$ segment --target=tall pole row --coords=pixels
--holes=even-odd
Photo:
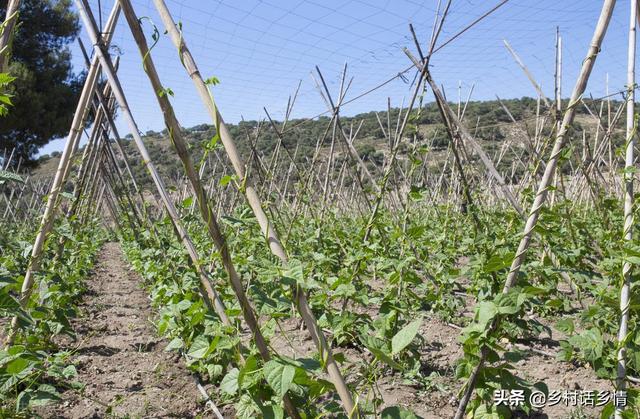
[[[106,45],[98,39],[97,26],[86,0],[76,0],[75,2],[90,38],[94,46],[95,56],[107,78],[114,96],[124,117],[128,124],[136,145],[149,172],[164,205],[174,226],[179,239],[183,244],[199,276],[201,288],[204,293],[203,297],[207,304],[211,304],[223,323],[227,325],[231,323],[225,311],[225,307],[205,273],[195,246],[179,218],[176,208],[166,190],[164,183],[160,177],[155,166],[151,160],[147,149],[141,137],[137,124],[134,119],[110,58],[106,51]]]
[[[279,258],[285,267],[288,263],[288,257],[273,226],[263,210],[260,199],[250,180],[245,177],[245,167],[236,148],[234,141],[215,103],[213,97],[199,71],[194,59],[187,47],[183,35],[179,31],[166,5],[164,0],[153,0],[167,31],[179,53],[181,61],[195,85],[197,90],[207,109],[217,129],[228,156],[233,166],[247,200],[258,222],[272,253]],[[294,298],[299,311],[316,347],[322,356],[330,379],[337,391],[347,415],[351,417],[359,417],[358,411],[347,385],[333,356],[331,348],[317,322],[309,304],[304,290],[297,285],[293,289]]]
[[[197,172],[190,157],[187,144],[182,136],[180,127],[171,104],[162,85],[139,22],[129,0],[119,0],[128,23],[144,61],[143,65],[162,111],[169,136],[181,161],[192,188],[202,217],[207,227],[208,232],[221,257],[223,266],[228,275],[231,286],[240,304],[244,318],[251,331],[261,356],[265,361],[269,361],[271,357],[266,341],[260,329],[254,310],[247,297],[239,275],[232,261],[227,243],[214,214]],[[296,418],[300,417],[295,406],[289,397],[285,394],[284,401],[287,412],[291,417]]]
[[[542,178],[538,187],[534,201],[530,209],[528,218],[516,254],[512,263],[502,293],[506,293],[515,285],[521,267],[524,262],[540,212],[546,200],[548,190],[556,170],[560,157],[565,145],[567,132],[574,119],[575,114],[586,86],[612,15],[616,0],[605,0],[585,59],[582,64],[581,70],[573,90],[568,107],[565,112],[560,130],[556,134],[554,145]],[[467,405],[473,393],[476,381],[486,359],[486,351],[482,348],[477,366],[473,370],[470,376],[455,415],[455,419],[460,419],[464,417]],[[495,320],[491,325],[491,329],[495,329],[498,325]]]
[[[65,181],[66,169],[73,152],[76,148],[82,133],[82,126],[88,114],[90,100],[97,84],[99,71],[98,60],[94,59],[90,68],[75,112],[70,131],[68,135],[50,191],[37,235],[35,239],[22,286],[19,301],[22,307],[26,306],[31,295],[34,281],[33,275],[39,268],[46,238],[53,224],[55,212],[59,194]],[[10,346],[14,339],[17,331],[18,317],[12,318],[11,327],[5,343]],[[109,23],[114,26],[119,14],[119,7],[116,3],[109,18]],[[109,43],[113,30],[105,35],[105,42]]]

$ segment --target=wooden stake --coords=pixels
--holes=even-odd
[[[623,237],[625,241],[630,243],[633,239],[634,209],[633,203],[634,199],[634,192],[633,187],[635,174],[633,171],[634,167],[634,151],[636,130],[635,119],[635,64],[636,42],[636,21],[638,13],[638,4],[636,0],[630,0],[630,9],[628,52],[626,116],[626,140],[624,182],[625,186],[624,199],[624,224]],[[626,362],[627,340],[631,295],[631,273],[632,267],[629,262],[625,261],[622,268],[623,282],[620,292],[620,307],[621,315],[618,336],[617,370],[616,391],[622,391],[626,390],[626,377],[627,373]],[[621,419],[625,407],[616,405],[615,418]]]
[[[9,0],[7,4],[6,16],[4,21],[2,31],[0,34],[0,72],[7,72],[8,70],[9,60],[11,52],[11,48],[10,46],[13,35],[13,30],[18,19],[20,0]]]

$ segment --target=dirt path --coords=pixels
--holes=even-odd
[[[73,323],[78,341],[68,343],[69,348],[79,347],[72,359],[78,371],[77,380],[85,385],[83,396],[70,390],[64,393],[62,402],[39,412],[42,416],[50,418],[89,418],[118,417],[139,418],[194,417],[202,412],[202,407],[198,403],[199,395],[192,378],[180,359],[163,351],[166,343],[158,338],[150,321],[153,315],[148,297],[140,285],[140,277],[128,269],[118,243],[106,243],[99,253],[97,264],[93,274],[88,280],[88,291],[80,305],[81,315]]]

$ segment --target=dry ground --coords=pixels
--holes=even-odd
[[[164,351],[167,342],[158,339],[150,320],[153,315],[147,295],[140,286],[141,280],[137,274],[129,270],[123,258],[122,251],[117,243],[107,243],[100,252],[94,273],[87,281],[89,289],[80,306],[81,316],[72,321],[78,341],[62,343],[70,349],[77,348],[72,360],[78,371],[77,380],[85,385],[84,391],[78,392],[71,390],[65,392],[61,403],[37,412],[47,418],[92,418],[115,417],[144,418],[186,418],[195,417],[203,411],[198,391],[191,375],[185,368],[182,360]]]

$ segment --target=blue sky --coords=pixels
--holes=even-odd
[[[425,50],[432,30],[438,0],[165,0],[176,21],[182,22],[184,36],[205,78],[215,75],[221,82],[213,91],[224,118],[230,122],[265,118],[264,105],[275,118],[282,118],[289,97],[301,80],[301,87],[292,117],[310,117],[327,110],[310,75],[316,64],[320,67],[333,93],[337,95],[342,67],[348,63],[348,76],[354,78],[345,100],[353,98],[395,75],[410,64],[401,48],[405,46],[414,49],[407,25],[412,22]],[[510,0],[497,11],[433,56],[432,72],[437,82],[443,85],[449,100],[457,100],[459,85],[463,99],[474,85],[472,100],[535,96],[535,91],[502,44],[507,39],[530,69],[549,98],[553,93],[555,27],[559,25],[563,41],[563,97],[569,95],[590,41],[602,4],[600,0]],[[113,41],[121,55],[119,75],[140,131],[164,129],[162,116],[142,68],[140,55],[122,16]],[[626,51],[629,5],[629,0],[618,2],[601,52],[587,89],[596,98],[606,93],[605,79],[608,73],[610,93],[624,89],[626,74]],[[211,123],[167,36],[163,35],[152,53],[163,84],[174,91],[173,103],[179,120],[186,127],[202,123]],[[397,78],[384,87],[349,104],[342,111],[347,115],[386,108],[387,96],[396,107],[410,94],[407,81]],[[497,4],[499,0],[454,0],[439,40],[443,42]],[[139,17],[146,16],[164,32],[151,0],[131,0]],[[114,0],[89,0],[97,19],[100,4],[104,22]],[[62,149],[65,138],[48,144],[41,153]],[[79,70],[83,64],[78,47],[73,45],[74,63]],[[130,131],[121,119],[117,122],[122,136]],[[151,22],[145,19],[145,30],[150,41],[152,29]],[[90,46],[83,28],[81,38]]]

